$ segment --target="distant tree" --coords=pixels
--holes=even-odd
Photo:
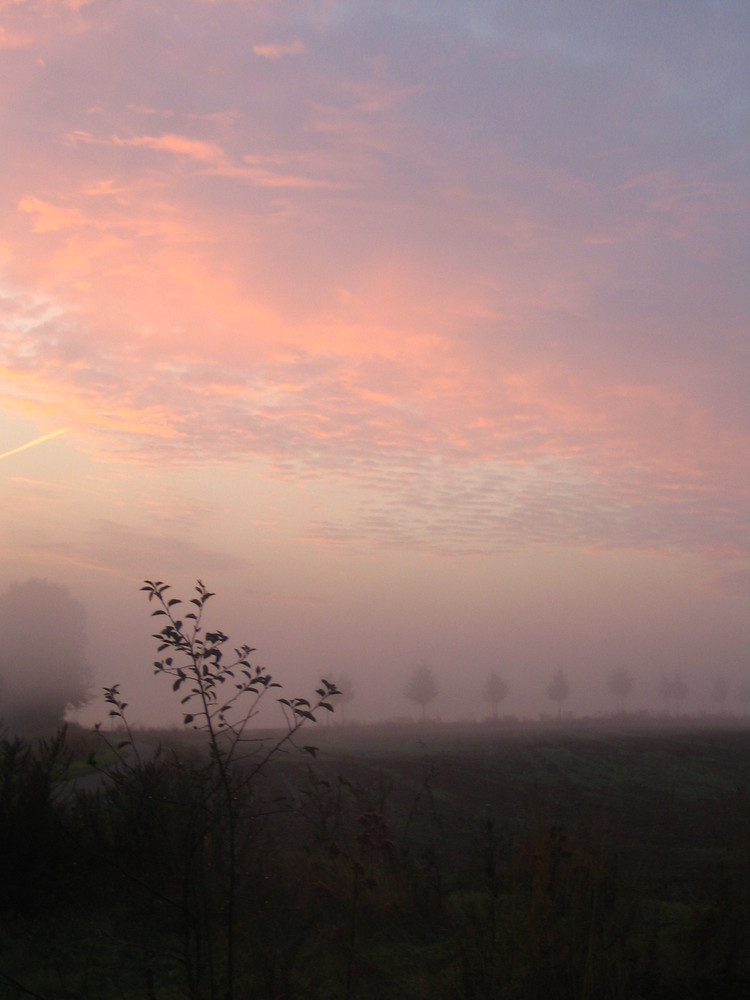
[[[626,668],[620,667],[611,674],[608,679],[608,685],[616,700],[617,711],[621,714],[624,712],[626,700],[632,692],[634,684],[632,676]]]
[[[678,671],[671,675],[664,675],[660,678],[658,690],[660,695],[665,702],[667,714],[671,714],[673,706],[677,714],[679,714],[679,705],[686,700],[688,693],[688,687],[686,682]]]
[[[665,710],[667,715],[671,714],[672,690],[671,682],[669,677],[663,674],[658,681],[658,694],[665,704]]]
[[[711,690],[711,699],[717,706],[719,713],[723,715],[725,711],[726,702],[729,692],[729,688],[726,680],[723,675],[719,675],[715,680]]]
[[[547,696],[557,704],[558,712],[558,718],[561,718],[562,703],[568,698],[570,689],[568,680],[563,670],[558,668],[547,687]]]
[[[679,706],[687,700],[688,692],[688,686],[681,674],[677,673],[674,676],[672,680],[673,690],[673,696],[679,715]]]
[[[437,683],[431,670],[428,666],[423,664],[416,667],[405,688],[404,693],[407,699],[419,705],[421,709],[421,716],[423,722],[426,717],[426,705],[434,700],[438,691]]]
[[[491,672],[486,681],[483,692],[484,698],[492,706],[494,719],[498,719],[498,705],[507,697],[509,690],[507,683],[499,675],[496,671]]]
[[[355,698],[353,684],[350,676],[346,672],[339,675],[334,675],[331,679],[337,690],[337,694],[331,699],[337,708],[341,709],[342,722],[346,722],[345,711],[345,706],[351,703]]]
[[[30,580],[23,583],[13,583],[0,598],[0,719],[7,729],[18,735],[32,735],[51,731],[60,726],[68,709],[80,706],[88,700],[90,689],[90,673],[85,660],[86,618],[84,606],[70,595],[65,587],[42,580]]]
[[[739,702],[743,707],[743,714],[747,716],[750,706],[750,682],[746,680],[740,683],[737,690],[737,698]]]

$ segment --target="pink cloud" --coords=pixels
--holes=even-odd
[[[43,233],[50,233],[77,227],[85,222],[85,217],[81,211],[76,208],[57,205],[42,200],[33,196],[26,196],[19,201],[18,206],[19,211],[33,216],[34,220],[33,226],[34,232]]]
[[[29,34],[21,32],[13,32],[6,29],[0,25],[0,51],[9,51],[24,48],[30,45],[34,38]]]
[[[112,136],[112,142],[117,146],[127,146],[137,148],[146,148],[168,153],[198,162],[217,165],[224,161],[225,155],[222,149],[213,143],[209,143],[174,134],[167,134],[160,136],[136,136],[125,138],[118,136]]]
[[[237,172],[237,176],[245,177],[260,187],[285,189],[318,190],[323,189],[332,190],[342,188],[342,184],[333,181],[286,172],[279,168],[282,164],[266,158],[248,154],[243,159],[248,168]]]
[[[297,56],[305,53],[306,47],[302,41],[298,39],[288,43],[280,43],[254,44],[252,48],[255,55],[265,59],[278,60],[291,56]]]

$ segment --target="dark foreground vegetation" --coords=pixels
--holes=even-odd
[[[226,811],[212,783],[205,733],[138,734],[134,747],[102,753],[101,736],[77,730],[34,747],[9,737],[0,743],[0,998],[182,1000],[186,998],[399,998],[729,998],[750,996],[750,730],[682,724],[659,728],[622,722],[596,725],[315,727],[316,754],[279,751]],[[93,747],[105,776],[64,781],[72,762],[84,762]],[[234,940],[231,977],[226,969],[228,916]],[[235,854],[230,865],[225,850],[231,821]],[[227,915],[228,880],[233,880],[234,910]],[[252,753],[238,768],[254,766]]]
[[[230,648],[228,636],[203,624],[211,592],[198,580],[192,600],[182,602],[161,581],[146,581],[143,589],[157,624],[155,673],[179,698],[184,728],[178,734],[133,733],[118,684],[104,690],[113,728],[89,733],[74,729],[34,745],[12,737],[0,739],[0,997],[51,1000],[371,1000],[429,1000],[744,997],[750,994],[750,730],[737,728],[574,725],[408,726],[353,728],[320,725],[344,693],[324,678],[310,698],[288,696],[268,673],[251,663],[251,647]],[[260,703],[271,698],[282,707],[287,728],[265,733],[255,729]]]

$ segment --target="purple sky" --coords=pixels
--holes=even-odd
[[[214,591],[214,623],[258,648],[258,659],[300,694],[322,673],[350,674],[356,691],[349,718],[413,713],[402,695],[405,679],[419,661],[431,665],[441,685],[434,715],[470,718],[488,713],[480,691],[492,668],[509,681],[508,712],[552,711],[543,690],[557,666],[569,672],[573,712],[610,708],[606,674],[624,665],[638,678],[632,704],[657,707],[660,675],[683,670],[694,707],[705,706],[717,672],[736,685],[750,670],[750,7],[745,0],[611,4],[194,0],[0,0],[0,569],[6,581],[39,577],[65,584],[87,607],[96,686],[120,681],[141,721],[161,719],[171,701],[151,676],[151,624],[139,586],[144,577],[164,579],[186,596],[198,576]]]

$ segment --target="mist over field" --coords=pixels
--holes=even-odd
[[[561,624],[550,607],[548,622],[513,618],[512,639],[504,638],[502,628],[479,631],[483,607],[464,608],[460,638],[429,635],[432,617],[416,600],[410,620],[382,637],[382,649],[367,639],[377,626],[362,627],[368,611],[360,608],[336,627],[319,612],[288,636],[280,626],[262,619],[254,637],[232,593],[212,596],[204,616],[204,631],[219,628],[229,633],[229,648],[247,643],[255,648],[249,659],[270,673],[285,689],[268,695],[255,723],[259,726],[284,724],[276,698],[289,695],[309,697],[322,678],[346,684],[346,703],[336,699],[332,724],[390,721],[479,722],[510,720],[648,715],[656,721],[682,718],[741,720],[750,709],[750,687],[742,656],[716,633],[706,638],[698,628],[683,627],[672,636],[661,621],[658,628],[644,615],[640,630],[611,607],[609,619],[587,622],[586,606],[595,596],[582,595],[579,616]],[[13,584],[0,598],[0,624],[4,635],[2,666],[2,717],[7,727],[48,709],[46,729],[65,716],[86,726],[108,721],[102,688],[118,683],[129,705],[129,720],[138,727],[180,726],[183,713],[169,682],[153,673],[158,644],[152,635],[164,625],[138,587],[123,607],[109,607],[93,594],[87,609],[62,586],[39,580]],[[409,694],[409,685],[421,666],[435,683],[423,699]],[[184,599],[181,616],[192,610],[193,585],[170,589],[170,595]],[[558,697],[550,685],[560,671],[568,684]],[[503,683],[494,703],[488,681],[494,674]]]

